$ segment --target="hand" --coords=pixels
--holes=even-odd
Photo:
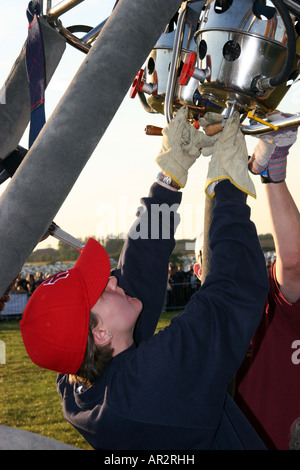
[[[292,127],[272,132],[261,135],[252,155],[249,160],[248,167],[251,173],[266,176],[266,182],[278,183],[284,181],[286,177],[287,156],[289,152],[290,147],[294,144],[297,139],[298,127]],[[269,120],[273,121],[279,118],[291,116],[290,115],[279,113],[269,115]]]
[[[205,131],[205,128],[210,124],[219,123],[224,120],[224,116],[217,113],[211,112],[207,112],[203,117],[199,119],[199,124]],[[207,140],[205,141],[201,152],[203,156],[211,156],[213,152],[214,146],[214,145],[219,138],[220,136],[219,132],[213,136],[207,136]]]
[[[201,149],[212,146],[218,137],[209,137],[203,132],[198,130],[187,121],[188,111],[188,107],[182,107],[167,127],[162,130],[163,137],[161,150],[155,160],[162,170],[174,180],[181,188],[185,186],[187,180],[189,168],[193,165],[201,153]],[[217,119],[220,120],[220,115]]]
[[[226,121],[223,131],[218,134],[218,139],[215,143],[212,150],[212,156],[206,180],[205,191],[208,197],[213,197],[215,185],[221,180],[228,179],[237,187],[242,191],[256,198],[256,194],[254,185],[250,178],[248,170],[248,155],[245,138],[240,129],[240,120],[239,113],[235,111]]]

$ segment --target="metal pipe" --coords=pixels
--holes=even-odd
[[[172,120],[173,116],[173,97],[174,93],[175,81],[177,76],[178,68],[178,64],[181,51],[186,14],[187,14],[187,2],[183,2],[181,10],[178,20],[174,41],[172,58],[170,68],[166,90],[165,101],[165,113],[168,124]]]
[[[47,18],[51,20],[56,19],[60,16],[79,4],[86,0],[64,0],[52,8],[51,8],[47,14]]]
[[[293,69],[295,61],[296,55],[296,45],[295,30],[293,22],[287,9],[281,0],[271,0],[277,10],[284,24],[286,32],[287,40],[287,50],[285,58],[281,68],[277,75],[270,77],[261,77],[257,79],[259,80],[254,79],[252,83],[252,87],[253,91],[259,91],[259,92],[268,90],[278,86],[288,79]]]
[[[52,0],[47,0],[46,14],[47,16],[52,7]]]
[[[78,38],[67,29],[62,26],[60,22],[56,24],[55,25],[58,31],[66,40],[70,44],[83,52],[87,54],[92,46],[85,44],[82,40]]]
[[[280,129],[282,129],[290,127],[296,127],[300,126],[300,113],[299,113],[290,117],[284,118],[277,121],[272,121],[272,125],[276,126]],[[241,128],[242,133],[246,135],[255,135],[269,132],[272,130],[269,126],[262,124],[255,124],[251,125],[242,125]]]
[[[257,135],[267,133],[272,131],[272,128],[266,124],[264,124],[255,122],[255,124],[245,125],[242,124],[240,128],[242,133],[246,135]],[[294,127],[298,127],[300,124],[300,114],[296,114],[290,117],[284,118],[277,121],[272,121],[272,127],[276,127],[279,129]],[[228,118],[230,114],[228,114],[228,108],[222,121],[211,124],[208,125],[205,129],[206,134],[210,136],[214,135],[222,131],[224,127],[226,118]]]
[[[283,0],[283,3],[285,3],[288,10],[297,16],[300,16],[300,8],[299,1],[297,4],[295,1],[289,0]]]
[[[94,41],[101,31],[105,25],[108,19],[109,18],[107,18],[98,25],[95,27],[81,38],[82,42],[89,45],[90,44]]]
[[[65,37],[65,38],[69,44],[85,53],[89,52],[92,42],[96,39],[108,20],[108,17],[98,25],[93,28],[86,34],[81,38],[79,38],[72,33],[70,28],[65,28],[62,23],[58,18],[58,17],[72,8],[76,6],[84,0],[69,0],[63,2],[49,10],[47,14],[47,19],[50,24],[55,27],[60,34]]]

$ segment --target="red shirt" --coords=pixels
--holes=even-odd
[[[294,420],[300,416],[300,298],[293,304],[289,303],[281,293],[275,274],[275,262],[270,271],[270,288],[262,319],[250,346],[246,357],[236,376],[236,401],[248,419],[262,438],[269,449],[289,450],[290,430]]]

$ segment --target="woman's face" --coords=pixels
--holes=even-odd
[[[128,296],[121,287],[117,286],[117,277],[111,276],[103,292],[98,300],[91,310],[98,318],[98,324],[96,328],[109,332],[112,336],[111,342],[117,354],[121,348],[126,349],[133,341],[133,333],[134,327],[142,309],[142,303],[139,299]]]

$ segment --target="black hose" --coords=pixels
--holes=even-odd
[[[272,0],[272,2],[279,13],[284,23],[286,29],[287,35],[287,52],[284,65],[278,75],[270,78],[269,81],[271,87],[275,87],[281,84],[288,79],[292,71],[293,66],[295,61],[296,51],[296,42],[294,26],[289,13],[287,9],[282,0]]]

